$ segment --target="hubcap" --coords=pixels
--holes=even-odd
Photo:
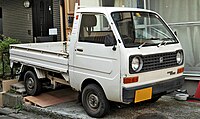
[[[29,77],[27,81],[27,87],[30,91],[31,90],[34,88],[34,82],[33,78]]]
[[[90,99],[88,99],[89,105],[91,108],[96,108],[94,109],[98,108],[99,104],[99,100],[98,96],[97,96],[94,94],[90,94],[88,98]]]

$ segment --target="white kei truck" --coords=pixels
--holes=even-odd
[[[155,12],[148,10],[134,8],[106,7],[96,7],[92,8],[79,8],[75,13],[74,21],[71,35],[66,42],[52,42],[38,43],[16,44],[10,46],[10,54],[11,68],[19,66],[20,72],[19,80],[23,80],[28,95],[36,95],[40,94],[44,82],[49,82],[54,89],[58,83],[67,84],[80,93],[82,104],[87,114],[93,117],[102,117],[109,112],[110,102],[118,102],[127,104],[132,103],[136,103],[148,100],[155,103],[162,95],[173,91],[181,87],[184,81],[183,73],[184,67],[184,53],[180,43],[175,34],[161,17],[160,15]]]

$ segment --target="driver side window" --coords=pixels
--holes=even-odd
[[[79,38],[79,42],[87,42],[91,43],[104,44],[106,39],[109,37],[113,37],[113,39],[115,39],[112,31],[108,22],[106,18],[103,14],[96,14],[92,13],[90,14],[82,14],[82,19],[80,29]]]

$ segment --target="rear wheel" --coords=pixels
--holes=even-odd
[[[40,81],[37,77],[35,73],[31,71],[27,71],[24,76],[25,89],[26,89],[27,94],[32,96],[35,95],[39,95],[41,92],[42,86]]]
[[[82,96],[82,104],[85,110],[89,116],[97,118],[102,117],[108,113],[110,107],[109,102],[106,98],[106,97],[103,90],[98,85],[94,84],[90,84],[88,85],[83,89]]]

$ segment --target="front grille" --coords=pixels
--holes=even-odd
[[[143,66],[140,72],[144,72],[156,70],[167,68],[178,66],[176,59],[176,56],[177,52],[170,52],[168,53],[164,53],[156,54],[141,56],[143,61]],[[129,61],[129,71],[131,74],[135,73],[137,73],[133,71],[131,65],[132,58],[136,56],[130,56]]]
[[[178,65],[176,59],[176,52],[172,52],[168,53],[156,54],[143,56],[143,67],[141,71],[143,72],[148,71],[156,70],[166,68],[173,67]]]

